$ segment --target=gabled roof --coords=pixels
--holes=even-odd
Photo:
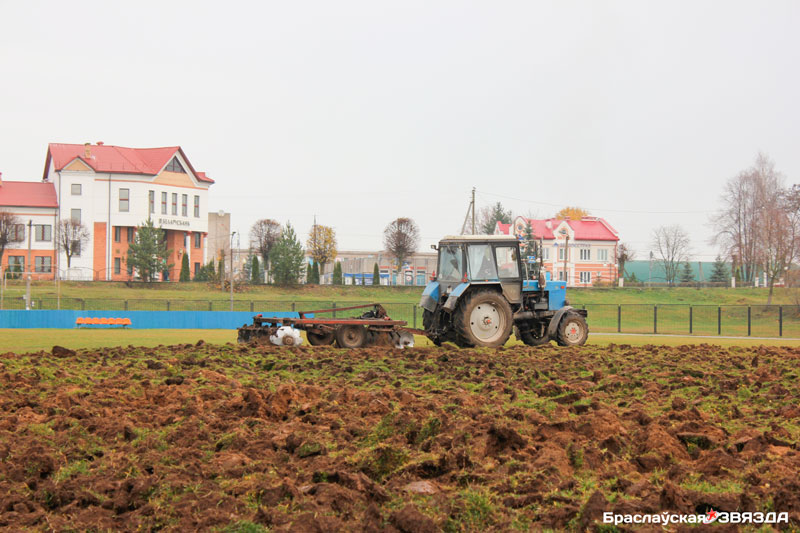
[[[149,175],[157,175],[176,154],[180,154],[198,180],[207,183],[214,183],[213,179],[207,177],[205,173],[196,172],[180,147],[142,148],[130,148],[101,144],[93,145],[49,143],[45,169],[45,178],[51,162],[55,171],[60,171],[77,158],[97,172],[134,174]],[[87,148],[89,153],[87,158]]]
[[[554,231],[564,222],[573,230],[575,240],[619,241],[619,236],[615,229],[603,219],[598,217],[584,217],[580,220],[562,220],[553,218],[540,220],[536,219],[525,219],[531,226],[533,233],[536,237],[548,240],[555,239]],[[513,230],[513,224],[504,224],[497,222],[497,229],[504,234],[510,234]]]
[[[0,184],[0,207],[33,207],[54,208],[58,207],[57,197],[54,185],[49,182],[33,182],[11,181],[3,180]]]

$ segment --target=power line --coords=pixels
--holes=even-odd
[[[704,214],[709,215],[713,213],[712,211],[665,211],[643,210],[634,210],[612,209],[593,207],[587,207],[585,208],[591,211],[600,211],[620,213],[641,214]],[[493,193],[479,192],[478,190],[477,194],[485,196],[490,196],[512,200],[528,203],[542,205],[550,207],[563,208],[564,204],[558,204],[524,199]]]

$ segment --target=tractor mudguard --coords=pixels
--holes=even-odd
[[[453,289],[443,307],[443,308],[449,312],[452,312],[455,308],[458,301],[465,291],[470,287],[471,283],[461,283]]]
[[[430,312],[434,312],[438,304],[440,295],[440,285],[438,281],[432,281],[427,284],[422,294],[419,306]]]
[[[547,333],[548,338],[555,339],[557,329],[561,319],[566,312],[574,308],[571,306],[565,306],[557,310],[555,314],[551,320],[548,326]]]

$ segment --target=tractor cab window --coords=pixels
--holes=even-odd
[[[467,249],[468,260],[471,278],[473,281],[486,280],[494,280],[498,279],[497,273],[490,245],[486,244],[470,244]]]
[[[439,250],[439,272],[438,279],[442,281],[462,281],[464,273],[463,256],[462,250],[460,246],[441,246]]]
[[[499,276],[502,278],[519,278],[519,270],[517,256],[517,249],[514,247],[506,247],[504,246],[495,248],[495,252],[497,263]]]

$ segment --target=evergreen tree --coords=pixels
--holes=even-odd
[[[152,281],[157,273],[162,273],[169,270],[174,265],[168,264],[167,259],[172,251],[167,249],[167,245],[163,230],[154,226],[152,220],[148,219],[143,225],[138,228],[134,239],[129,245],[127,263],[135,269],[142,280],[148,282]]]
[[[281,285],[290,285],[298,283],[305,270],[304,266],[305,262],[304,253],[302,245],[297,239],[295,232],[291,225],[288,221],[282,232],[281,237],[273,248],[270,254],[270,260],[272,267],[273,278],[276,284]]]
[[[377,263],[374,264],[373,275],[373,285],[375,286],[379,286],[380,284],[380,271],[379,267]]]
[[[262,276],[259,262],[258,257],[254,255],[251,260],[250,275],[251,283],[256,284],[262,283]]]
[[[320,279],[319,268],[319,262],[314,261],[310,268],[309,267],[307,282],[309,284],[319,284]]]
[[[695,281],[694,274],[688,261],[684,262],[683,269],[680,280],[683,283],[690,283]]]
[[[628,282],[631,283],[638,283],[640,282],[636,276],[636,274],[632,272],[628,278]]]
[[[182,259],[182,264],[181,268],[179,281],[184,282],[190,281],[190,276],[189,261],[188,254],[184,253]]]
[[[713,266],[713,268],[710,280],[712,282],[719,283],[723,283],[728,282],[730,277],[726,263],[722,260],[720,256],[718,255]]]
[[[332,283],[335,285],[343,285],[343,279],[341,263],[337,261],[334,266]]]

